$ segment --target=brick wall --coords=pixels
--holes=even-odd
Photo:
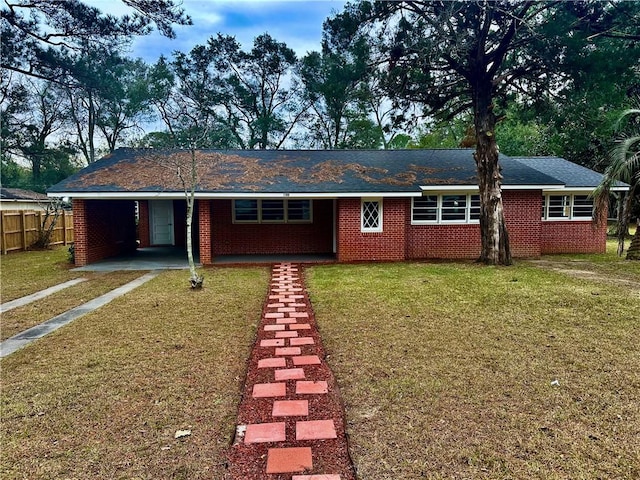
[[[146,200],[142,200],[138,202],[138,239],[140,247],[150,247],[150,229],[149,202]]]
[[[407,259],[473,259],[479,257],[481,248],[480,228],[478,224],[436,225],[410,225],[410,213],[408,223]]]
[[[342,262],[357,261],[396,261],[405,259],[406,230],[405,226],[408,213],[407,208],[407,200],[400,198],[386,198],[382,200],[383,210],[383,232],[361,232],[361,200],[357,198],[342,198],[337,201],[337,220],[338,224],[337,237],[337,259]]]
[[[232,200],[212,200],[211,205],[211,231],[212,251],[213,255],[241,254],[300,254],[331,253],[333,249],[333,200],[313,200],[313,223],[309,224],[233,224],[232,219]]]
[[[409,213],[407,225],[408,230],[407,259],[435,258],[448,259],[473,259],[478,258],[481,252],[480,224],[411,225]],[[530,191],[503,191],[503,202],[507,226],[509,233],[511,250],[514,257],[535,257],[540,255],[540,229],[541,221],[540,216],[542,196],[540,189]],[[410,210],[411,200],[408,200],[408,207]]]
[[[606,253],[606,222],[601,222],[601,226],[596,226],[589,220],[585,221],[543,221],[541,232],[541,249],[543,254],[568,253]]]
[[[511,190],[503,191],[503,202],[506,222],[508,230],[512,256],[515,258],[538,257],[541,253],[541,230],[542,190],[523,190],[517,191]]]
[[[211,200],[198,200],[198,211],[199,239],[199,251],[200,263],[204,265],[211,264],[212,262],[212,249],[211,240],[212,236],[211,215]]]
[[[130,200],[85,200],[73,199],[75,239],[75,262],[77,266],[81,266],[122,253],[134,251],[136,246],[135,203]]]

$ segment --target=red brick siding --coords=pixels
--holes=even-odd
[[[337,208],[337,221],[338,225],[337,238],[337,259],[342,262],[357,261],[396,261],[405,259],[405,226],[408,213],[407,208],[407,200],[400,198],[386,198],[382,200],[383,232],[361,232],[361,200],[358,198],[338,199]]]
[[[138,202],[138,239],[140,247],[150,247],[150,231],[149,202],[146,200],[142,200]]]
[[[233,224],[232,219],[232,200],[213,200],[211,206],[212,231],[211,235],[213,255],[240,254],[298,254],[331,253],[333,249],[333,200],[313,200],[313,223],[309,224]]]
[[[541,253],[541,239],[540,241],[541,230],[542,190],[508,190],[503,192],[503,203],[512,256],[515,258],[538,257]]]
[[[407,225],[408,230],[407,259],[435,258],[448,259],[474,259],[479,257],[481,250],[480,224],[411,225],[410,216]],[[511,250],[514,257],[534,257],[540,255],[540,215],[542,194],[540,190],[531,191],[503,191],[503,197],[505,216],[509,233]],[[411,199],[407,207],[411,209]]]
[[[603,224],[596,227],[592,222],[588,221],[542,221],[542,254],[569,253],[605,253],[606,249],[606,222],[600,222]]]
[[[478,224],[434,225],[410,225],[410,218],[408,224],[407,259],[426,259],[430,258],[443,259],[469,259],[478,258],[481,250],[480,228]]]
[[[73,200],[74,220],[74,231],[80,234],[75,237],[75,262],[77,266],[82,266],[108,257],[135,250],[136,244],[135,205],[133,200]]]
[[[211,264],[212,262],[212,251],[211,238],[212,234],[211,221],[211,200],[198,200],[198,218],[197,216],[199,227],[199,251],[200,263],[204,265]]]

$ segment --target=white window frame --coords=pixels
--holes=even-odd
[[[424,192],[422,197],[413,197],[411,205],[411,225],[445,225],[468,224],[479,224],[479,219],[471,219],[472,199],[475,196],[479,196],[479,192],[464,192],[449,191],[445,192]],[[443,198],[446,196],[466,196],[465,214],[465,218],[458,220],[443,220]],[[414,218],[415,200],[428,196],[437,197],[436,212],[436,220],[415,220]]]
[[[309,224],[313,223],[313,200],[309,199],[292,199],[292,201],[305,201],[309,202],[309,219],[299,220],[293,220],[289,219],[288,206],[289,200],[276,198],[277,199],[259,199],[252,198],[250,199],[241,199],[244,200],[255,200],[257,203],[257,220],[237,220],[236,215],[236,200],[232,200],[232,223],[235,224]],[[263,213],[262,204],[263,200],[269,201],[274,200],[283,201],[284,217],[282,220],[263,220]]]
[[[380,197],[373,198],[361,198],[360,218],[361,222],[361,233],[378,233],[383,231],[383,199]],[[364,221],[365,219],[365,203],[378,203],[378,227],[365,227]]]
[[[594,203],[592,198],[592,206],[591,215],[587,216],[575,216],[575,197],[589,196],[589,193],[579,192],[546,192],[543,196],[543,212],[542,221],[591,221],[593,214]],[[550,197],[555,197],[557,196],[568,197],[569,203],[566,207],[568,211],[568,215],[562,216],[549,216],[550,202]]]

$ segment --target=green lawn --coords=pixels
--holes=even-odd
[[[225,474],[225,453],[232,439],[246,364],[268,286],[267,269],[245,268],[207,270],[204,291],[189,291],[187,271],[166,272],[141,287],[6,358],[1,361],[2,454],[0,460],[0,479],[50,479],[57,478],[223,479]],[[182,440],[174,440],[175,431],[192,430],[192,435]]]
[[[620,261],[612,254],[601,256],[555,256],[542,259],[598,272],[598,278],[584,280],[523,260],[508,268],[483,267],[470,263],[413,263],[316,266],[307,270],[307,284],[328,356],[344,400],[351,451],[360,480],[432,478],[537,479],[640,478],[640,325],[637,319],[640,300],[638,263]],[[268,285],[268,269],[207,269],[204,291],[189,291],[186,271],[167,272],[130,293],[2,360],[0,479],[85,478],[226,478],[225,452],[231,441],[248,357]],[[35,266],[22,259],[13,268],[51,273],[34,274],[33,292],[65,279],[61,253],[32,252]],[[14,255],[3,257],[2,279],[15,294],[25,273],[12,274],[5,262]],[[100,278],[122,284],[131,272]],[[70,290],[67,300],[77,301],[86,292]],[[176,430],[192,430],[186,439],[174,440]],[[606,279],[617,274],[629,282],[616,285]],[[104,288],[108,283],[92,277],[92,288]]]
[[[13,252],[6,255],[0,255],[0,290],[2,303],[24,296],[28,295],[71,279],[83,276],[83,272],[71,272],[69,268],[73,267],[68,258],[68,247],[56,247],[49,250],[18,252]]]
[[[322,337],[345,404],[351,450],[360,480],[432,478],[541,479],[640,478],[640,324],[638,320],[640,290],[577,279],[521,262],[510,268],[491,268],[468,263],[420,264],[340,265],[314,267],[308,274],[308,285]]]

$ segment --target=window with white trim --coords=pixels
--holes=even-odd
[[[362,199],[361,204],[361,232],[382,232],[382,199]]]
[[[545,220],[567,220],[578,219],[582,220],[591,218],[593,214],[593,200],[589,195],[581,194],[548,194],[543,197],[543,205],[542,218]]]
[[[412,198],[412,224],[422,224],[475,223],[479,221],[480,215],[480,198],[478,194],[453,193],[446,193],[444,194],[428,194],[421,197],[416,197]]]
[[[296,199],[289,200],[277,199],[237,199],[232,202],[232,217],[234,223],[312,223],[312,204],[311,200]]]

